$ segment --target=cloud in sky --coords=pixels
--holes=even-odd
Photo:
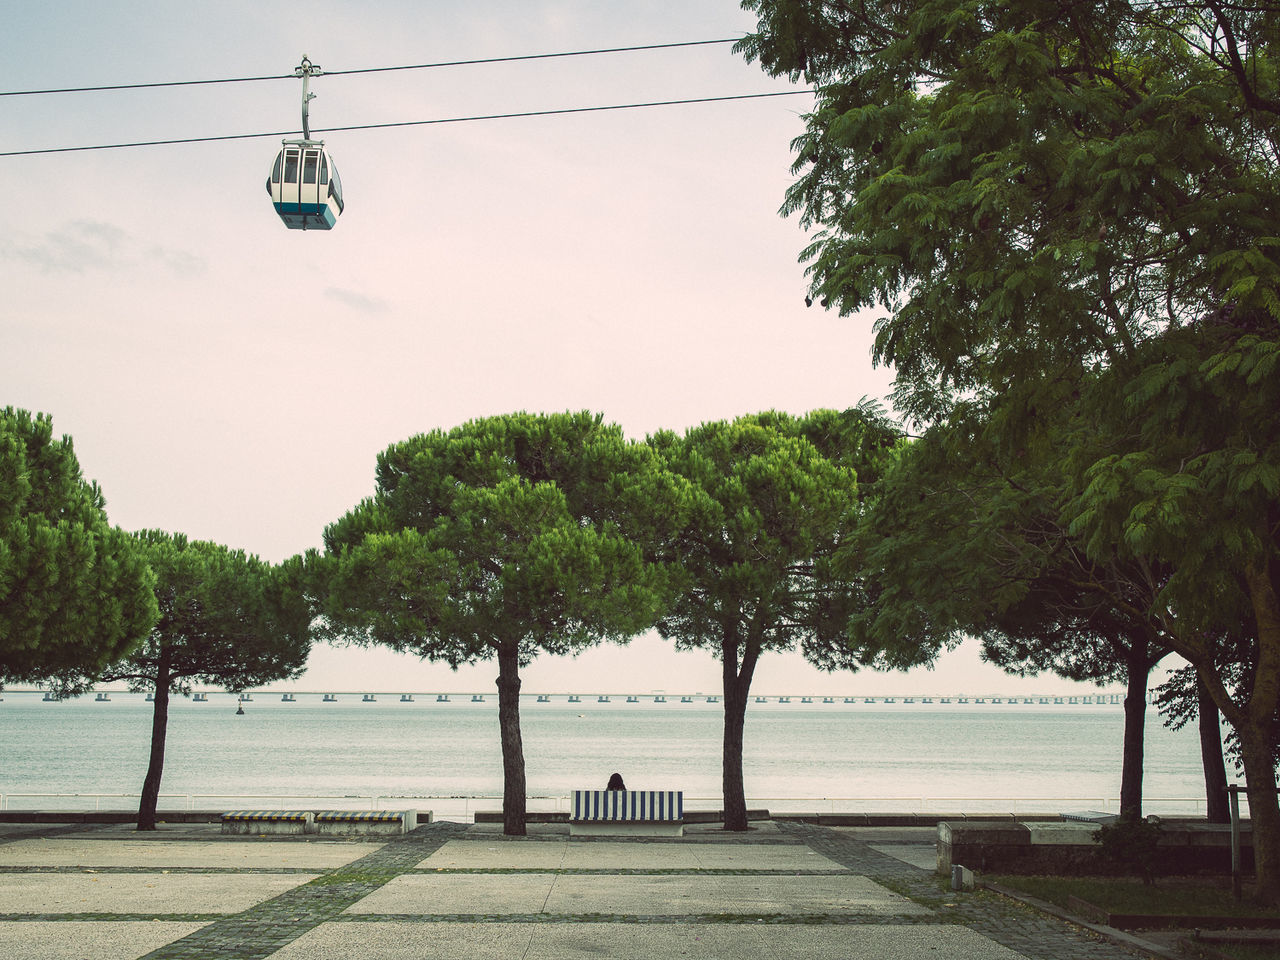
[[[388,313],[390,307],[387,301],[379,297],[368,295],[357,291],[335,287],[330,287],[325,290],[325,296],[358,312],[370,315],[376,315]]]
[[[68,273],[81,274],[97,271],[110,271],[141,264],[159,265],[171,274],[189,277],[201,273],[207,266],[202,258],[188,251],[151,244],[145,246],[119,226],[103,221],[80,219],[66,222],[37,236],[23,238],[20,234],[0,248],[0,255],[36,267],[45,273]]]
[[[5,256],[24,261],[48,273],[64,272],[83,273],[89,270],[105,270],[120,262],[127,237],[124,231],[110,224],[95,221],[79,220],[63,224],[36,238],[15,240],[6,245]]]

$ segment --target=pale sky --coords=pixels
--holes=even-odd
[[[0,403],[52,414],[56,432],[71,434],[85,474],[102,485],[111,522],[128,529],[156,527],[245,549],[273,562],[320,544],[323,528],[372,492],[376,453],[416,433],[508,411],[596,410],[634,437],[771,408],[797,413],[887,396],[893,374],[870,363],[873,314],[843,319],[806,305],[799,224],[778,215],[809,96],[324,134],[322,128],[787,90],[724,45],[541,61],[316,78],[309,118],[341,170],[347,210],[330,233],[285,230],[263,189],[279,138],[0,158],[5,230],[0,238]],[[738,37],[755,25],[733,0],[593,2],[221,2],[199,10],[154,0],[18,4],[0,32],[0,91],[290,74],[304,55],[328,71]],[[300,80],[0,98],[0,151],[300,130]],[[720,668],[707,654],[681,654],[652,637],[566,662],[546,658],[526,670],[525,690],[715,690]],[[794,657],[763,661],[755,693],[1074,691],[1058,678],[1009,679],[964,647],[929,674],[824,676]],[[299,688],[492,690],[492,664],[458,673],[384,652],[318,649]]]

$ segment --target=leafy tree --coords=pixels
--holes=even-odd
[[[69,437],[54,440],[50,417],[8,407],[0,410],[0,680],[39,681],[54,672],[76,668],[91,671],[127,653],[148,632],[157,615],[150,572],[127,534],[109,526],[98,486],[84,480]]]
[[[870,481],[886,451],[898,441],[898,434],[878,417],[860,409],[840,414],[824,410],[799,420],[777,412],[706,424],[680,435],[660,431],[649,440],[671,469],[691,483],[697,495],[688,523],[677,531],[666,552],[682,573],[683,588],[656,628],[680,649],[710,649],[721,662],[724,713],[723,786],[726,830],[747,830],[743,761],[743,736],[750,684],[762,653],[799,648],[810,661],[825,669],[856,668],[859,662],[846,644],[848,613],[861,601],[860,584],[844,575],[837,563],[837,552],[853,528],[858,510],[858,465]]]
[[[959,397],[987,402],[1013,429],[1024,428],[1048,407],[1036,399],[1070,392],[1108,412],[1096,437],[1076,436],[1062,455],[1078,490],[1062,517],[1093,561],[1115,555],[1148,569],[1148,605],[1174,649],[1195,665],[1217,707],[1239,735],[1249,788],[1261,901],[1280,901],[1280,815],[1267,731],[1280,689],[1280,552],[1276,506],[1280,477],[1275,369],[1280,353],[1280,245],[1274,234],[1280,207],[1280,10],[1272,3],[1113,2],[1060,4],[1037,0],[927,0],[921,3],[831,4],[821,0],[745,0],[760,16],[760,30],[739,46],[772,73],[803,77],[819,87],[818,103],[797,143],[799,176],[784,207],[817,231],[808,250],[814,294],[845,313],[880,303],[891,313],[879,323],[875,357],[896,367],[900,408],[925,421],[946,417]],[[1243,700],[1234,698],[1213,664],[1214,638],[1244,622],[1257,643],[1257,668]]]
[[[911,643],[941,646],[971,635],[982,641],[983,657],[1021,677],[1047,671],[1070,680],[1126,684],[1123,760],[1120,781],[1120,814],[1125,820],[1142,818],[1143,749],[1149,672],[1171,651],[1159,619],[1148,611],[1147,571],[1116,556],[1092,558],[1059,518],[1070,490],[1056,449],[1063,436],[1079,428],[1073,408],[1065,407],[1053,414],[1054,430],[1022,431],[1011,446],[1008,431],[993,423],[979,404],[968,404],[947,423],[930,429],[894,462],[863,520],[858,539],[868,580],[878,585],[877,601],[854,618],[855,636],[866,636],[868,644],[890,645],[897,636],[910,637]]]
[[[1020,676],[1048,671],[1072,680],[1127,684],[1120,795],[1122,818],[1140,820],[1147,684],[1150,671],[1169,651],[1157,619],[1147,613],[1137,572],[1116,558],[1092,561],[1057,518],[1066,487],[1049,449],[1028,436],[1015,452],[1002,449],[981,417],[956,418],[952,424],[932,428],[895,460],[863,518],[858,538],[865,578],[876,587],[876,600],[853,617],[853,635],[861,647],[892,649],[897,642],[935,650],[969,636],[981,638],[983,657]]]
[[[1182,325],[1227,301],[1243,309],[1275,310],[1280,250],[1275,244],[1280,88],[1276,59],[1280,14],[1274,5],[1162,2],[1057,3],[1046,0],[932,0],[870,4],[801,0],[744,0],[760,16],[759,29],[738,47],[772,74],[803,78],[818,87],[817,104],[796,144],[796,180],[782,208],[817,230],[803,257],[810,262],[812,293],[845,314],[881,304],[893,312],[879,323],[875,358],[896,367],[901,408],[926,419],[946,410],[954,393],[995,398],[1011,386],[1049,382],[1124,358],[1147,337]]]
[[[391,446],[378,457],[376,494],[325,530],[326,557],[315,562],[324,584],[323,611],[333,639],[380,644],[454,666],[496,658],[504,781],[504,832],[525,834],[526,779],[519,718],[520,669],[539,653],[572,654],[603,640],[624,641],[650,626],[664,603],[667,583],[661,568],[645,560],[643,549],[661,524],[680,521],[685,494],[643,445],[624,441],[621,431],[589,413],[538,415],[521,413],[472,421],[449,431],[434,431]]]
[[[161,615],[145,641],[128,656],[93,675],[61,678],[62,685],[82,689],[94,682],[126,681],[132,691],[154,691],[152,735],[148,768],[141,793],[137,830],[153,830],[156,826],[156,810],[163,769],[171,693],[189,694],[194,683],[214,684],[235,692],[272,681],[296,677],[303,672],[311,643],[311,611],[302,589],[302,563],[296,558],[276,568],[245,552],[158,531],[145,531],[134,535],[156,576],[155,595]]]
[[[1280,386],[1268,371],[1267,357],[1280,357],[1280,325],[1268,320],[1270,343],[1256,335],[1258,317],[1227,309],[1140,345],[1132,372],[1112,367],[1086,397],[1102,411],[1093,446],[1075,452],[1076,497],[1063,513],[1091,550],[1118,549],[1140,564],[1169,572],[1150,586],[1150,604],[1173,648],[1195,667],[1201,685],[1236,736],[1247,783],[1257,865],[1259,900],[1280,901],[1280,812],[1276,792],[1275,716],[1280,697],[1280,412]]]

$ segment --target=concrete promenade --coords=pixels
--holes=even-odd
[[[145,835],[121,825],[0,824],[0,956],[12,960],[134,960],[277,958],[281,960],[388,960],[429,956],[501,960],[554,960],[585,957],[771,960],[964,956],[968,960],[1117,960],[1144,955],[990,892],[950,893],[932,874],[932,829],[831,828],[765,821],[746,835],[726,834],[718,826],[692,827],[682,840],[569,839],[564,826],[532,826],[528,838],[504,838],[496,826],[439,822],[389,841],[278,837],[222,837],[216,824],[168,825]]]

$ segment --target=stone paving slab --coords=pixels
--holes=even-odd
[[[160,921],[66,921],[62,922],[0,922],[0,955],[10,960],[70,960],[74,958],[91,958],[95,960],[130,960],[189,934],[200,928],[200,923]]]
[[[787,914],[928,915],[932,911],[859,876],[747,876],[667,875],[598,876],[535,874],[418,874],[399,876],[347,909],[348,914],[427,915],[459,916],[488,914],[609,915],[671,916],[696,914]]]
[[[519,869],[542,870],[573,869],[673,869],[796,870],[843,870],[840,865],[800,845],[643,843],[554,841],[550,840],[522,843],[475,840],[451,840],[417,866],[422,869]]]
[[[947,925],[816,926],[793,924],[482,923],[420,923],[368,921],[324,923],[270,956],[274,960],[406,960],[424,957],[466,957],[470,960],[576,960],[586,956],[610,958],[686,957],[695,960],[857,960],[913,960],[917,958],[962,957],[966,960],[1019,960],[1022,956],[963,927]]]
[[[135,867],[142,869],[173,867],[195,867],[221,869],[255,868],[328,869],[343,866],[380,848],[381,843],[313,842],[287,842],[250,839],[239,843],[219,842],[100,839],[80,837],[17,840],[0,846],[0,867],[40,866],[59,867]]]
[[[27,914],[229,914],[238,913],[316,878],[314,874],[246,874],[231,876],[220,874],[44,874],[0,874],[0,913],[12,915]]]
[[[473,915],[542,914],[557,876],[550,874],[445,874],[441,875],[404,875],[396,878],[348,908],[346,912],[352,914]]]

